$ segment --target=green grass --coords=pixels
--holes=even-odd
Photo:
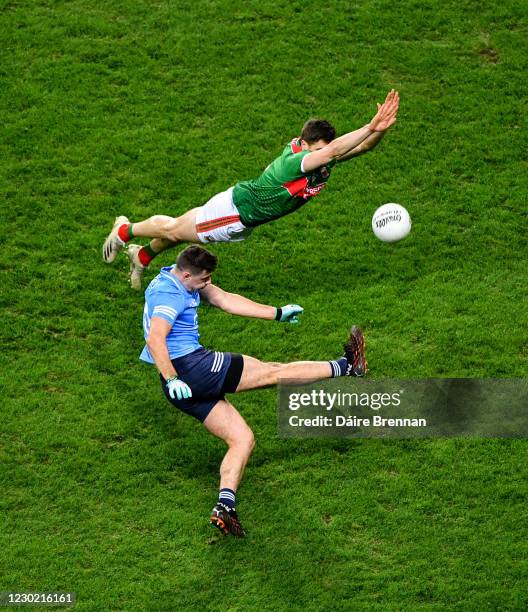
[[[220,257],[217,284],[266,303],[298,302],[305,307],[302,323],[295,329],[232,317],[205,307],[200,315],[203,344],[274,360],[334,358],[352,321],[366,327],[373,377],[526,377],[528,370],[526,286],[527,250],[526,76],[528,65],[527,22],[522,2],[414,1],[317,2],[55,1],[0,2],[0,178],[2,347],[0,375],[3,419],[0,431],[0,590],[75,590],[80,610],[445,610],[524,610],[528,606],[526,443],[522,440],[381,441],[377,440],[279,440],[276,433],[276,394],[272,389],[232,398],[257,435],[257,447],[240,490],[238,507],[250,537],[218,542],[205,520],[214,500],[223,445],[164,402],[153,370],[140,364],[142,296],[128,290],[124,257],[111,267],[100,262],[100,247],[116,213],[139,219],[161,212],[176,215],[265,167],[311,115],[325,116],[343,133],[367,122],[390,87],[400,90],[402,105],[398,123],[375,152],[337,168],[326,191],[302,211],[256,231],[246,243],[211,247]],[[402,244],[382,245],[370,232],[370,216],[377,206],[393,200],[408,207],[414,230]],[[156,260],[161,267],[173,261],[169,252]]]

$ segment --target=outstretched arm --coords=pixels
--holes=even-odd
[[[217,286],[210,284],[200,291],[201,295],[212,305],[222,310],[231,314],[242,316],[272,320],[275,318],[276,311],[275,307],[258,303],[237,294],[227,292]]]
[[[396,117],[400,104],[400,95],[393,89],[387,95],[384,104],[389,104],[389,112],[385,118],[378,117],[382,104],[378,104],[378,112],[374,118],[370,123],[371,127],[375,128],[373,133],[364,140],[358,145],[340,157],[338,161],[342,162],[372,150],[386,134],[388,129],[396,123]],[[379,119],[376,121],[376,116]]]
[[[399,105],[399,93],[392,89],[388,94],[383,104],[378,104],[378,111],[369,124],[355,131],[342,135],[321,149],[305,156],[303,160],[303,172],[308,172],[333,160],[342,161],[368,151],[378,144],[386,131],[395,123]]]
[[[380,120],[373,124],[378,115],[374,118],[370,125],[375,127],[375,131],[359,144],[338,159],[341,162],[363,154],[373,149],[382,139],[388,130],[396,121],[397,114],[399,107],[399,94],[393,90],[387,95],[386,102],[389,101],[391,110],[389,116],[384,120]],[[382,106],[378,103],[378,113]]]
[[[369,136],[361,143],[357,146],[348,151],[346,154],[338,158],[338,162],[342,162],[366,153],[374,148],[381,141],[384,136],[386,132],[374,132]]]
[[[261,304],[237,294],[227,292],[214,285],[210,284],[201,290],[201,295],[212,305],[228,313],[241,316],[286,322],[298,323],[298,316],[303,310],[299,305],[288,305],[281,308],[277,308],[273,306]]]

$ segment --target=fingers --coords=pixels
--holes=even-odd
[[[394,91],[394,94],[391,100],[391,108],[395,109],[397,112],[397,110],[399,106],[399,100],[400,102],[399,93],[396,91]]]
[[[189,386],[181,381],[180,380],[178,385],[171,385],[169,388],[169,394],[172,399],[179,399],[177,400],[187,399],[192,397],[192,391]]]
[[[383,104],[377,104],[377,112],[370,124],[371,129],[375,131],[385,131],[396,122],[396,117],[399,107],[399,102],[400,100],[398,91],[391,89],[388,93]]]
[[[282,307],[282,315],[280,321],[283,322],[288,322],[292,323],[295,318],[298,323],[298,315],[303,313],[304,309],[300,306],[296,304],[289,304]]]
[[[393,110],[398,108],[399,104],[399,93],[393,89],[387,94],[385,101],[383,105],[384,109],[392,112]]]
[[[396,107],[399,103],[399,94],[400,93],[393,89],[389,91],[387,95],[383,104],[382,105],[378,104],[378,108],[382,107],[387,108],[396,105]]]
[[[394,91],[394,94],[391,99],[390,105],[391,111],[396,112],[397,112],[399,105],[400,98],[399,97],[399,93],[396,91]]]
[[[287,305],[282,308],[285,309],[290,309],[295,312],[303,312],[304,308],[297,304],[287,304]]]
[[[290,323],[295,324],[299,323],[299,315],[303,313],[305,311],[304,310],[301,306],[297,305],[293,305],[292,310],[292,315],[290,319],[289,320]]]
[[[183,384],[178,387],[177,392],[178,399],[187,399],[191,397],[192,397],[192,392],[190,388],[187,384]]]
[[[385,102],[381,105],[378,104],[378,113],[380,121],[388,121],[395,117],[398,111],[400,98],[399,97],[399,93],[393,89],[387,94]]]

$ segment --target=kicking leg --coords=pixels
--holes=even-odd
[[[310,361],[294,362],[285,364],[281,363],[263,362],[255,358],[244,355],[244,366],[241,378],[237,388],[237,392],[271,386],[278,384],[280,380],[288,380],[303,383],[307,383],[330,378],[334,375],[334,370],[330,361]]]
[[[238,537],[243,537],[245,533],[238,519],[235,508],[235,495],[246,465],[255,445],[253,433],[243,418],[230,402],[226,400],[219,400],[204,421],[204,425],[208,430],[227,444],[228,448],[220,467],[220,486],[219,501],[213,510],[211,518],[211,523],[219,528],[224,534],[231,533]]]
[[[355,325],[351,328],[349,337],[343,348],[345,356],[333,361],[305,361],[286,363],[263,362],[255,358],[243,355],[244,365],[240,381],[237,387],[237,392],[276,385],[281,381],[288,381],[298,383],[308,383],[339,376],[364,376],[368,370],[368,365],[365,354],[366,345],[364,336],[360,328]]]

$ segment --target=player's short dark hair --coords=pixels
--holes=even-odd
[[[335,139],[336,135],[336,130],[328,121],[320,119],[310,119],[304,124],[301,135],[301,139],[305,141],[309,144],[312,144],[320,140],[323,140],[328,143]]]
[[[212,272],[216,269],[218,260],[217,256],[200,246],[196,245],[191,245],[179,253],[176,261],[176,265],[179,270],[185,270],[190,272],[193,274],[198,274],[203,271]]]

